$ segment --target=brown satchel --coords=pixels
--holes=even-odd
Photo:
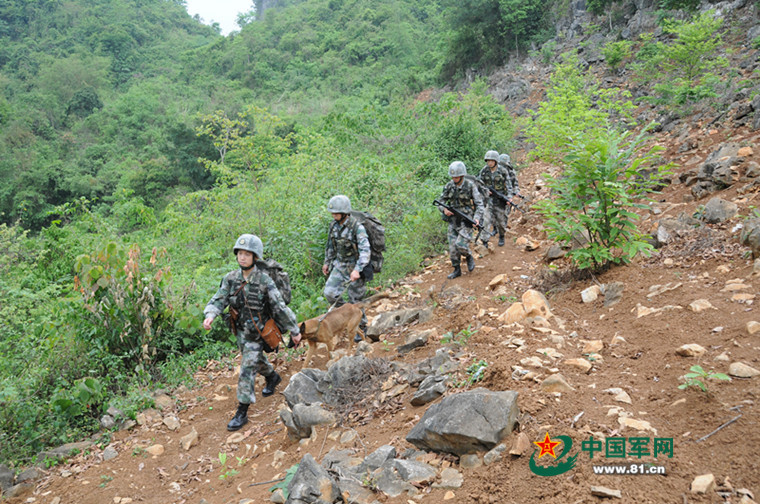
[[[259,331],[261,337],[264,341],[272,350],[272,351],[276,350],[279,345],[282,341],[282,335],[280,330],[276,324],[274,319],[270,319],[265,323],[263,331]]]

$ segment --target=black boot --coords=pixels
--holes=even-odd
[[[357,332],[354,337],[354,342],[357,343],[361,342],[363,339],[361,333]]]
[[[262,395],[265,397],[271,396],[275,391],[276,386],[282,381],[281,377],[277,372],[273,372],[270,376],[265,377],[266,381],[266,385],[262,391]]]
[[[503,234],[500,234],[498,244],[499,247],[504,246],[505,243],[505,239]]]
[[[228,423],[227,428],[228,431],[236,431],[243,427],[248,421],[247,412],[249,404],[238,403],[239,405],[235,415],[232,420]]]
[[[475,263],[474,258],[471,254],[466,256],[467,263],[467,267],[469,272],[473,271],[475,267]]]
[[[452,259],[452,265],[454,269],[447,277],[449,279],[453,279],[458,277],[461,276],[462,272],[461,271],[460,262]]]

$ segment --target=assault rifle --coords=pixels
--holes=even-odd
[[[471,227],[478,229],[478,232],[475,238],[476,243],[483,227],[474,220],[459,210],[451,206],[447,205],[436,199],[433,204],[438,206],[451,212],[454,216],[467,224]]]
[[[490,186],[486,186],[491,192],[494,195],[509,205],[517,209],[522,213],[524,213],[523,209],[518,205],[512,201],[509,197]],[[515,195],[524,199],[526,199],[521,195]]]

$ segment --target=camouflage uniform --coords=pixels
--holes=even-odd
[[[445,186],[440,198],[446,204],[462,212],[477,221],[482,222],[484,212],[483,199],[474,181],[463,176],[460,185],[455,184],[453,180],[449,181]],[[447,235],[449,246],[449,251],[452,264],[458,264],[461,256],[470,256],[469,243],[472,238],[472,228],[465,222],[461,222],[456,216],[444,217],[449,222]]]
[[[366,292],[365,280],[360,278],[353,282],[350,281],[350,275],[353,270],[362,271],[370,262],[371,249],[368,235],[364,226],[358,223],[354,217],[349,214],[343,224],[335,220],[331,223],[325,253],[325,264],[331,269],[323,293],[328,302],[337,306],[344,304],[342,293],[346,290],[350,303],[356,303],[362,300]],[[366,327],[367,319],[363,313],[361,324]]]
[[[278,326],[283,332],[288,331],[291,337],[300,333],[295,314],[285,303],[280,292],[271,277],[255,266],[241,290],[244,281],[242,271],[236,270],[229,273],[224,277],[218,290],[204,309],[205,317],[215,317],[223,312],[224,308],[229,305],[239,311],[236,336],[238,346],[242,355],[240,374],[238,382],[237,397],[240,404],[255,404],[254,381],[257,372],[266,377],[272,376],[275,371],[263,351],[263,344],[260,333],[269,318],[274,318]]]
[[[487,202],[486,213],[484,225],[484,229],[490,233],[492,225],[498,233],[501,239],[504,237],[507,227],[507,203],[497,196],[492,194]],[[479,175],[479,180],[486,186],[492,187],[501,193],[511,198],[513,195],[509,175],[506,169],[497,164],[494,172],[486,165],[481,171]],[[491,237],[495,234],[491,232]]]

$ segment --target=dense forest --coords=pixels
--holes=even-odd
[[[219,325],[209,333],[201,332],[201,311],[223,274],[235,266],[231,244],[240,233],[253,232],[262,237],[266,255],[283,263],[293,279],[293,307],[301,320],[323,309],[321,267],[329,218],[325,204],[333,194],[348,194],[355,208],[373,211],[386,225],[389,245],[384,269],[374,284],[387,283],[418,267],[426,256],[444,250],[445,238],[439,216],[430,203],[445,183],[448,163],[461,158],[472,171],[481,169],[484,150],[512,151],[517,130],[536,147],[533,156],[558,159],[569,132],[609,132],[615,124],[631,125],[630,97],[617,89],[602,89],[570,58],[550,53],[555,21],[568,10],[569,2],[528,0],[391,0],[380,4],[366,0],[309,0],[280,2],[226,37],[188,15],[181,0],[8,0],[0,5],[0,307],[0,460],[27,464],[41,448],[73,439],[97,429],[99,415],[111,404],[131,414],[150,403],[150,391],[159,384],[186,383],[196,362],[233,349],[229,332]],[[528,52],[559,63],[546,99],[531,117],[513,117],[487,91],[486,80],[463,77],[480,75]],[[608,45],[608,49],[652,80],[658,63],[675,61],[673,73],[682,67],[677,54],[646,40],[635,58],[631,45]],[[705,91],[707,64],[682,80],[687,100]],[[718,27],[686,19],[670,27],[675,41],[690,26],[704,35]],[[610,21],[619,2],[597,0],[588,6]],[[663,8],[694,8],[693,2],[664,3]]]

